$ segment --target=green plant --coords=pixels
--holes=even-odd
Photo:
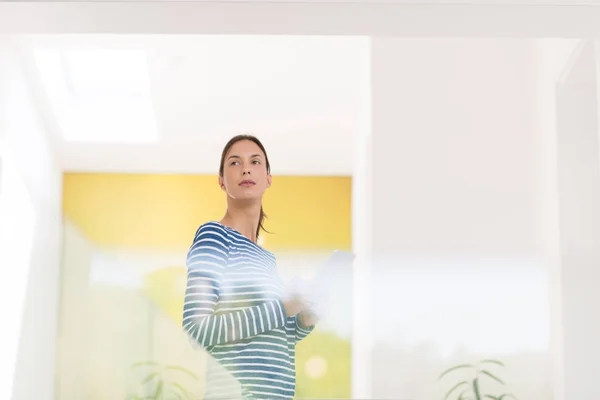
[[[175,365],[170,365],[162,366],[155,362],[148,361],[135,363],[130,367],[134,370],[144,369],[146,370],[143,378],[140,383],[141,389],[144,389],[145,395],[134,394],[129,396],[126,400],[193,400],[194,396],[182,384],[175,381],[176,375],[185,376],[199,382],[198,377],[190,371],[182,367]]]
[[[439,376],[438,380],[440,380],[445,376],[454,371],[466,369],[472,370],[474,375],[472,380],[463,380],[455,384],[445,395],[444,400],[448,400],[452,394],[458,395],[457,400],[481,400],[485,399],[498,400],[506,400],[510,399],[517,400],[515,396],[509,393],[505,393],[498,395],[483,393],[481,385],[483,378],[490,379],[502,385],[506,384],[503,381],[487,369],[486,366],[491,364],[504,367],[503,363],[497,360],[485,359],[476,364],[464,364],[456,365],[447,369]]]

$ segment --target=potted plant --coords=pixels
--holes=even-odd
[[[175,365],[170,365],[162,366],[155,362],[147,361],[133,364],[131,368],[135,370],[146,369],[143,379],[139,382],[146,394],[144,395],[135,394],[127,397],[127,400],[192,400],[195,398],[186,387],[175,380],[183,375],[195,381],[199,380],[195,374],[185,368]]]
[[[504,367],[503,363],[499,361],[490,359],[485,359],[476,364],[462,364],[453,366],[444,371],[439,377],[438,380],[442,379],[447,375],[455,371],[467,369],[472,371],[472,379],[468,380],[463,380],[452,386],[443,399],[448,400],[454,395],[453,399],[460,400],[482,400],[486,399],[497,400],[510,400],[508,399],[518,400],[515,396],[509,393],[504,393],[495,395],[484,392],[482,386],[483,380],[492,380],[502,385],[506,384],[501,379],[487,369],[487,365],[495,365]]]

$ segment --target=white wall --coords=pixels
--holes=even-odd
[[[549,273],[549,293],[551,313],[550,320],[551,325],[552,373],[554,388],[554,400],[577,398],[573,396],[565,397],[564,376],[565,371],[564,358],[563,289],[563,265],[561,265],[561,236],[559,222],[558,142],[557,119],[557,86],[568,65],[574,51],[581,43],[581,39],[536,39],[537,72],[535,76],[537,98],[535,116],[538,154],[539,158],[538,199],[541,226],[539,239],[542,245],[544,257]]]
[[[52,399],[54,395],[54,383],[62,226],[61,209],[62,174],[52,155],[51,149],[46,139],[44,125],[38,114],[17,55],[8,38],[4,37],[0,41],[0,106],[0,147],[5,159],[4,167],[10,166],[10,185],[5,182],[1,196],[4,207],[0,224],[7,235],[2,236],[2,270],[5,275],[1,281],[2,325],[8,333],[8,341],[2,343],[13,357],[2,357],[2,376],[6,370],[7,382],[3,382],[0,390],[6,391],[0,397],[18,400],[25,399]],[[10,398],[12,371],[14,367],[14,383]],[[32,224],[28,229],[28,216]],[[27,247],[34,249],[27,253]]]
[[[449,365],[495,357],[506,363],[506,369],[495,368],[518,398],[553,399],[550,339],[550,309],[548,289],[548,267],[544,261],[544,250],[541,230],[544,217],[538,209],[541,201],[538,181],[542,172],[538,129],[534,122],[537,99],[535,45],[534,40],[452,39],[407,39],[378,37],[372,41],[373,78],[372,129],[372,193],[373,315],[372,396],[420,400],[441,397],[461,376],[437,382],[438,375]],[[490,395],[496,387],[487,384]]]
[[[598,138],[598,92],[594,41],[583,41],[571,59],[570,68],[559,83],[557,94],[557,141],[560,243],[561,257],[561,305],[563,328],[562,337],[564,372],[564,399],[600,398],[600,390],[593,375],[600,352],[600,346],[597,339],[600,335],[600,317],[592,309],[599,299],[597,288],[600,277],[598,266],[600,251],[598,245],[600,238],[600,165]]]

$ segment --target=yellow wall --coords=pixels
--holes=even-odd
[[[89,240],[102,247],[125,247],[130,249],[183,250],[189,247],[195,231],[200,224],[207,221],[220,219],[225,211],[225,194],[219,187],[215,176],[195,175],[104,174],[70,173],[64,175],[63,206],[65,217],[79,227]],[[272,186],[267,192],[264,199],[264,208],[268,216],[265,226],[272,234],[265,234],[265,247],[271,250],[310,250],[351,249],[351,177],[314,177],[274,176]]]
[[[216,176],[129,174],[99,174],[69,173],[64,176],[63,210],[66,224],[65,229],[71,239],[65,246],[65,276],[61,312],[61,326],[69,340],[63,344],[59,355],[60,399],[85,397],[93,400],[116,396],[129,391],[133,381],[114,378],[123,375],[123,366],[152,357],[155,361],[173,363],[190,368],[199,374],[202,367],[197,352],[190,352],[181,327],[186,271],[185,265],[165,265],[142,274],[144,285],[140,290],[101,284],[90,284],[89,272],[92,255],[111,256],[107,260],[117,260],[123,250],[136,261],[157,255],[179,255],[183,263],[197,227],[207,221],[220,219],[225,211],[225,193],[218,187]],[[333,249],[351,250],[351,177],[313,177],[275,176],[264,200],[264,208],[269,217],[265,227],[273,234],[264,234],[266,248],[274,252],[292,251],[292,255],[328,254]],[[330,398],[348,398],[350,394],[350,341],[328,332],[318,329],[300,343],[297,350],[297,397]],[[328,366],[326,373],[316,379],[306,372],[315,357],[323,359]],[[135,325],[117,322],[137,317],[141,325],[147,324],[146,319],[154,321],[152,328],[141,329]],[[111,352],[117,343],[129,351]],[[110,319],[98,320],[93,314],[110,315]],[[176,356],[171,355],[174,345],[181,350]],[[82,327],[81,322],[84,315],[91,317]],[[145,355],[142,348],[153,349]],[[340,312],[350,313],[346,306]],[[85,376],[86,380],[71,378]]]

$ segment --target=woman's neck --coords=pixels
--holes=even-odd
[[[227,212],[220,222],[222,224],[236,230],[253,242],[256,243],[257,239],[257,231],[259,223],[261,205],[259,201],[258,203],[234,204],[228,202]]]

